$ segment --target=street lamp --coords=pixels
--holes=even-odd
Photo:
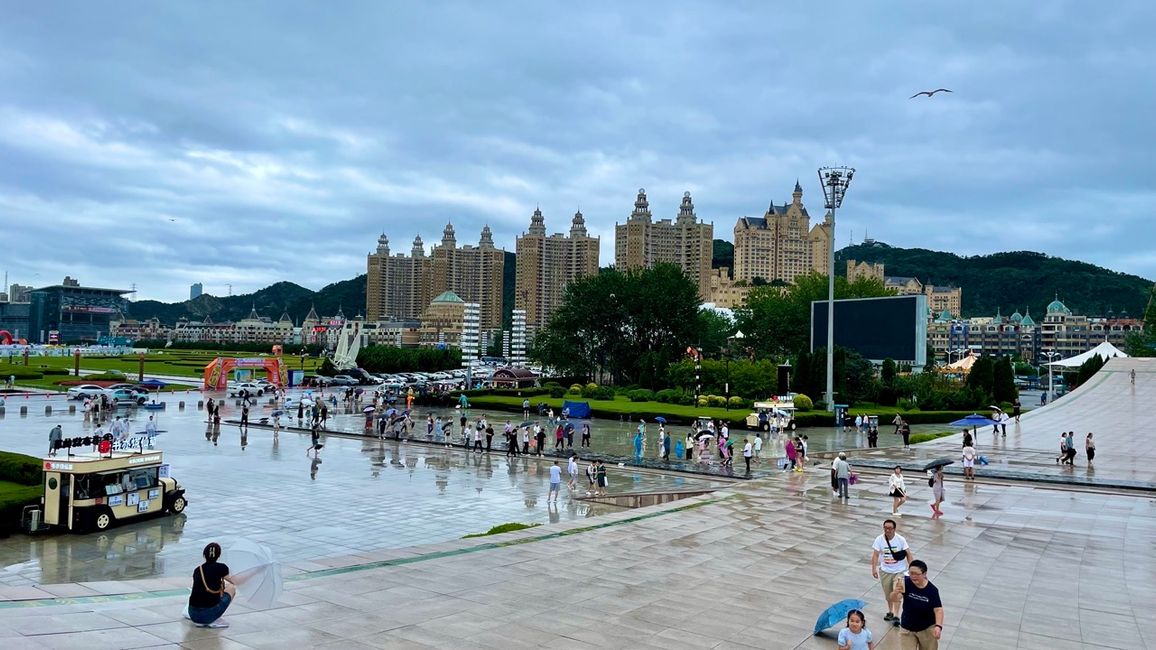
[[[727,339],[726,352],[724,356],[726,372],[726,378],[724,390],[726,401],[725,410],[729,410],[729,400],[730,396],[729,387],[729,364],[731,353],[731,346],[733,342],[737,340],[741,343],[745,336],[739,329],[733,336]]]
[[[1041,352],[1048,360],[1049,378],[1047,402],[1051,403],[1054,399],[1053,367],[1051,363],[1054,358],[1061,356],[1060,353],[1050,350]]]
[[[834,411],[834,336],[835,236],[835,212],[840,206],[855,172],[854,168],[842,167],[823,167],[818,169],[818,173],[824,193],[825,203],[829,218],[829,261],[828,322],[826,377],[826,392],[825,399],[828,411]]]

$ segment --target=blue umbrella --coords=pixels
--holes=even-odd
[[[665,424],[667,421],[665,417],[659,416],[655,417],[655,421]]]
[[[960,427],[989,426],[996,424],[996,422],[989,418],[974,413],[961,419],[951,422],[949,426]]]
[[[861,610],[866,606],[866,602],[858,599],[846,599],[829,607],[821,613],[816,621],[814,628],[814,634],[818,634],[826,629],[846,621],[848,615],[851,610],[857,609]]]

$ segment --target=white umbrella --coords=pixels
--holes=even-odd
[[[272,551],[266,546],[247,539],[239,539],[223,552],[221,561],[229,566],[231,579],[237,586],[239,596],[245,599],[248,607],[259,610],[272,608],[281,595],[282,583],[280,564],[273,557]]]

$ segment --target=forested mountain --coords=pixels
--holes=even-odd
[[[1133,275],[1117,272],[1083,262],[1068,260],[1030,251],[1019,251],[967,257],[932,250],[895,248],[880,242],[845,247],[836,253],[836,272],[840,275],[846,274],[846,260],[885,264],[885,275],[915,277],[925,284],[958,286],[962,288],[962,312],[965,317],[995,315],[997,307],[1005,317],[1018,309],[1022,314],[1028,307],[1037,320],[1044,315],[1046,306],[1057,297],[1074,313],[1092,316],[1126,313],[1140,319],[1143,315],[1154,281]]]
[[[128,316],[141,320],[156,317],[163,323],[172,325],[181,317],[199,321],[208,316],[215,322],[234,321],[245,318],[254,307],[259,315],[276,320],[286,311],[298,325],[313,305],[321,317],[335,315],[340,308],[348,318],[365,313],[366,275],[362,274],[354,278],[330,284],[315,292],[290,282],[280,282],[250,294],[221,297],[205,294],[195,299],[176,303],[168,303],[147,300],[130,303]]]

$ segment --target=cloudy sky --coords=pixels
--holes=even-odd
[[[0,271],[22,284],[53,284],[69,274],[92,286],[137,287],[139,298],[184,300],[193,281],[216,295],[246,293],[284,278],[314,289],[365,272],[365,257],[384,230],[396,251],[408,251],[416,234],[431,245],[452,220],[460,243],[476,243],[484,223],[508,251],[539,204],[551,231],[565,231],[579,206],[594,234],[602,235],[602,265],[613,261],[613,226],[628,216],[638,187],[646,187],[655,217],[675,217],[682,191],[691,191],[700,217],[715,224],[716,237],[731,239],[735,220],[787,199],[798,177],[811,213],[822,213],[816,167],[842,163],[859,169],[838,220],[839,245],[868,236],[896,245],[975,253],[1030,249],[1156,278],[1155,98],[1149,70],[1156,59],[1156,2],[871,3],[655,2],[561,4],[533,2],[124,2],[6,3],[0,36]],[[938,86],[955,90],[929,100],[908,95]]]

